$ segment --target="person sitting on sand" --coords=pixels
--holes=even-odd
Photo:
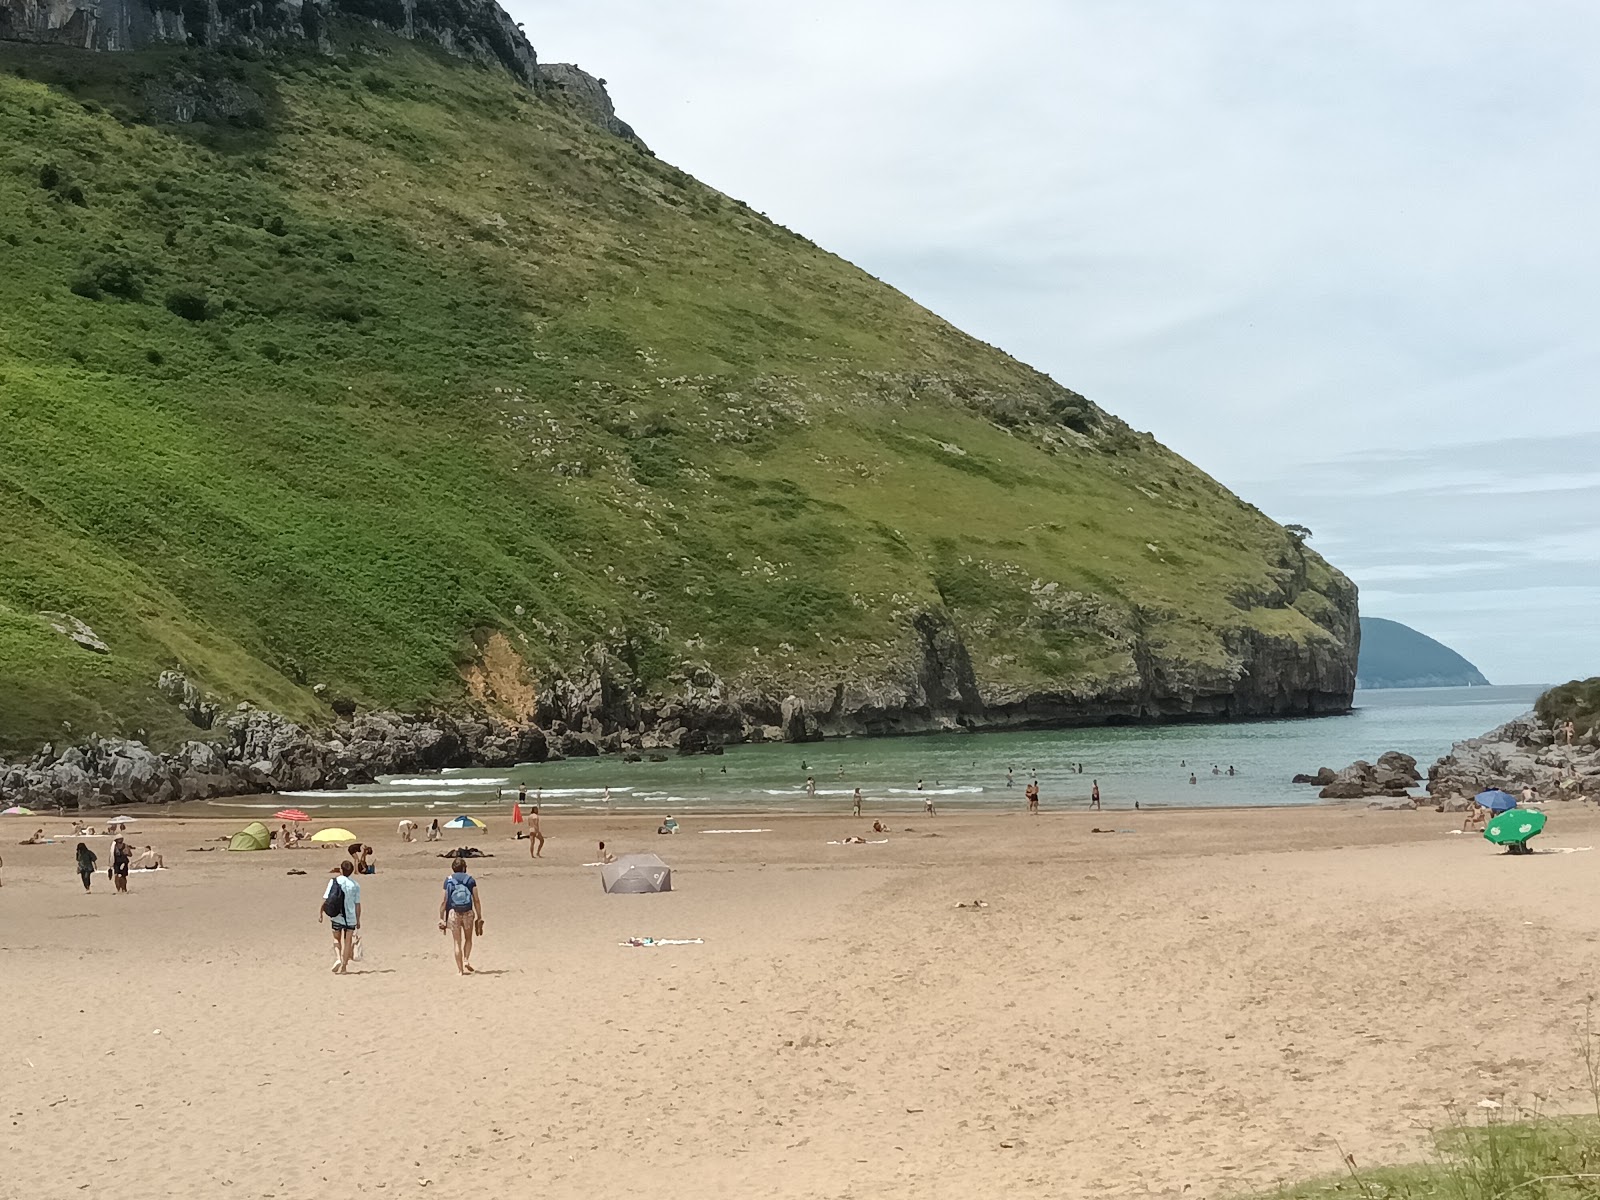
[[[439,821],[437,817],[432,819],[428,828],[427,841],[431,842],[440,840],[441,836],[441,831]]]
[[[93,851],[89,849],[85,843],[80,841],[77,846],[75,860],[76,868],[86,893],[90,892],[92,880],[96,870],[97,858]]]
[[[43,844],[44,840],[44,831],[37,828],[29,838],[18,843],[21,845],[32,845]]]
[[[888,833],[890,829],[880,821],[875,821],[871,830],[876,833]]]
[[[605,843],[602,841],[598,843],[598,859],[603,864],[609,864],[616,862],[616,856],[607,850]]]
[[[658,835],[669,835],[676,834],[678,830],[678,824],[674,818],[669,814],[658,828]]]
[[[146,845],[133,861],[131,869],[136,870],[157,870],[164,868],[164,860],[163,856],[155,852],[150,845]]]
[[[1461,828],[1462,832],[1486,827],[1489,814],[1487,808],[1474,802],[1470,806],[1465,814]]]

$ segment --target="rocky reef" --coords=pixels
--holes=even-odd
[[[1548,723],[1536,712],[1530,712],[1479,737],[1459,742],[1429,768],[1427,788],[1433,797],[1448,807],[1466,801],[1484,789],[1499,788],[1517,794],[1530,787],[1544,800],[1577,800],[1600,799],[1600,731],[1589,729],[1579,731]]]

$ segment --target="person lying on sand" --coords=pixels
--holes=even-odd
[[[437,857],[451,859],[459,857],[464,859],[469,858],[482,858],[493,857],[493,855],[482,851],[475,847],[459,847],[454,850],[440,853]]]

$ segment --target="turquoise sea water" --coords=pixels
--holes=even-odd
[[[1105,807],[1250,806],[1316,803],[1316,789],[1289,783],[1292,775],[1400,749],[1417,757],[1422,772],[1455,741],[1480,734],[1528,710],[1542,688],[1532,685],[1357,692],[1355,711],[1345,716],[1299,720],[836,740],[804,745],[732,746],[722,755],[626,763],[616,756],[524,765],[501,771],[467,770],[390,778],[345,792],[300,792],[276,799],[216,802],[219,809],[277,808],[287,801],[316,814],[369,811],[434,815],[503,812],[523,783],[551,809],[604,809],[608,788],[612,808],[679,811],[849,811],[851,790],[862,787],[866,812],[919,810],[927,793],[942,807],[1023,806],[1022,788],[1037,773],[1044,807],[1084,807],[1093,781],[1098,778]],[[815,777],[816,795],[806,794],[807,775]]]

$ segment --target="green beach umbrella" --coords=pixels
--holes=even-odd
[[[1545,813],[1529,809],[1513,808],[1494,817],[1486,826],[1483,836],[1492,843],[1503,845],[1515,845],[1525,842],[1543,830],[1547,819]]]

